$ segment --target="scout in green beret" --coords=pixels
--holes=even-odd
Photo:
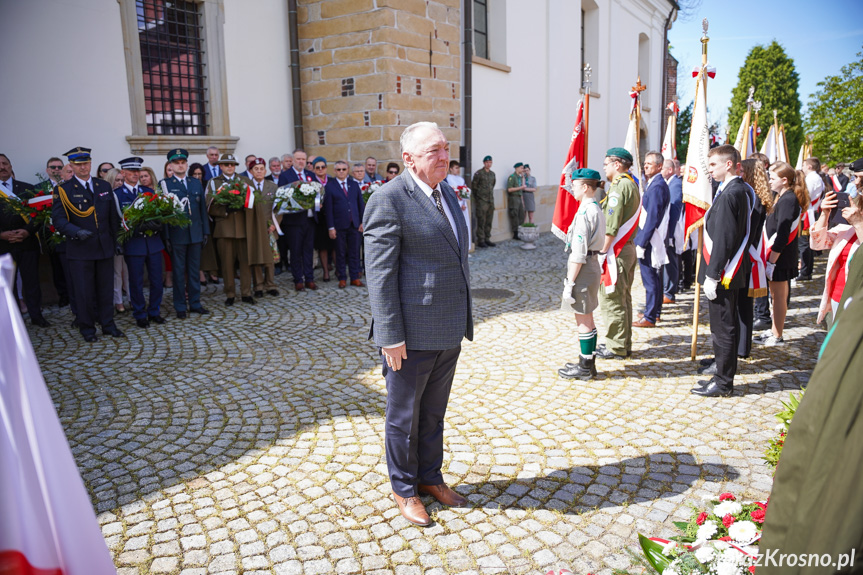
[[[597,334],[593,313],[599,304],[598,296],[601,280],[601,270],[598,256],[604,244],[606,227],[604,215],[595,198],[600,179],[600,173],[591,169],[577,169],[572,172],[570,192],[580,204],[567,235],[566,246],[572,250],[568,259],[561,310],[575,312],[580,350],[578,363],[569,363],[557,372],[562,377],[568,379],[591,380],[597,376],[595,364]]]
[[[472,210],[476,215],[476,227],[474,225],[477,247],[481,248],[497,246],[491,240],[491,231],[495,208],[494,203],[494,188],[496,184],[496,174],[491,170],[493,163],[491,155],[483,157],[483,167],[476,171],[472,178],[470,187],[472,191]]]
[[[506,187],[508,199],[508,216],[511,229],[514,239],[519,239],[518,234],[518,228],[524,222],[525,216],[525,212],[522,193],[526,186],[523,163],[518,161],[514,166],[514,172],[508,177]]]

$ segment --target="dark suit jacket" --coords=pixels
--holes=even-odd
[[[165,248],[159,232],[154,233],[154,235],[147,236],[141,231],[135,230],[134,235],[123,244],[124,254],[130,256],[143,256],[158,253]],[[120,216],[122,219],[122,212],[137,199],[136,195],[124,185],[114,190],[121,213]],[[145,192],[153,192],[153,190],[144,186],[138,186],[139,195]]]
[[[24,229],[28,231],[30,235],[22,242],[11,243],[0,239],[0,254],[13,253],[19,253],[23,251],[39,250],[39,244],[36,234],[37,230],[35,225],[26,221],[9,206],[4,201],[0,201],[0,232]],[[26,200],[34,196],[33,185],[12,178],[12,192],[21,200]]]
[[[735,178],[716,196],[705,220],[705,229],[713,243],[709,263],[701,262],[698,280],[702,284],[707,276],[717,280],[722,279],[722,270],[734,256],[741,244],[746,233],[747,222],[750,217],[751,199],[748,187],[740,178]],[[740,266],[727,289],[739,289],[747,286],[751,264],[749,257],[744,253]]]
[[[188,227],[182,227],[168,226],[167,236],[172,244],[185,245],[203,242],[204,236],[211,234],[205,194],[201,182],[196,178],[186,177],[187,186],[185,190],[178,178],[172,177],[164,180],[164,190],[176,194],[181,200],[188,197],[189,203],[185,209],[192,222]]]
[[[97,260],[111,257],[115,254],[116,238],[120,223],[113,192],[109,183],[98,178],[90,178],[91,192],[86,191],[76,178],[74,177],[55,187],[52,208],[52,217],[55,228],[67,237],[67,258],[71,260]],[[83,212],[94,206],[95,212],[86,217],[77,216],[63,204],[60,197],[60,190],[64,190],[68,201],[78,210]],[[94,235],[85,240],[74,239],[80,229],[90,230]]]
[[[372,314],[372,324],[369,336],[379,346],[393,345],[404,341],[408,350],[442,350],[456,348],[465,337],[473,339],[472,307],[468,261],[469,236],[455,193],[444,180],[440,185],[443,197],[453,217],[458,235],[457,240],[447,219],[436,208],[433,201],[425,195],[407,170],[371,196],[363,216],[366,274]]]
[[[278,179],[273,177],[275,176],[271,173],[266,176],[265,175],[265,180],[267,180],[274,183],[277,183]]]
[[[281,172],[278,183],[279,187],[298,181],[299,179],[296,172],[293,168],[289,169]],[[315,174],[308,170],[304,169],[303,171],[308,181],[316,181]]]
[[[346,229],[350,227],[358,228],[362,221],[364,210],[364,204],[359,186],[350,178],[346,181],[348,193],[347,197],[336,178],[329,178],[326,187],[323,206],[327,227],[331,229]]]
[[[672,239],[679,219],[683,213],[683,205],[682,178],[674,174],[667,183],[669,190],[670,205],[669,212],[669,225],[666,239]]]
[[[634,241],[635,245],[647,249],[649,245],[651,238],[659,226],[669,205],[669,188],[665,181],[659,173],[649,183],[642,199],[642,208],[646,213],[644,225],[638,232]],[[663,242],[667,238],[662,238]]]
[[[203,164],[203,182],[205,188],[206,185],[213,176],[211,176],[209,163]],[[219,171],[218,175],[221,175],[221,170],[219,167]]]

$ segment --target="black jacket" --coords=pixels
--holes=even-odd
[[[56,229],[67,237],[66,256],[71,260],[95,260],[113,257],[115,251],[117,234],[120,223],[113,192],[109,183],[98,178],[91,178],[90,183],[94,191],[88,192],[74,177],[55,187],[52,211],[53,222]],[[95,212],[85,217],[75,214],[69,207],[65,206],[61,198],[61,190],[65,192],[66,197],[71,206],[81,212],[95,206]],[[75,236],[80,229],[90,230],[94,235],[85,240],[78,240]]]
[[[36,233],[36,226],[26,221],[2,200],[0,204],[0,232],[24,229],[28,231],[30,235],[22,242],[11,243],[0,239],[0,254],[13,253],[19,253],[23,251],[40,250]],[[34,195],[33,186],[28,183],[13,179],[13,192],[20,200],[27,200]]]
[[[767,218],[765,226],[767,237],[770,238],[773,234],[777,234],[771,251],[781,253],[775,264],[776,268],[793,272],[797,270],[799,252],[796,240],[789,243],[789,236],[797,230],[792,230],[792,223],[800,216],[801,208],[793,191],[789,190],[775,201],[774,209]]]
[[[735,255],[746,235],[747,221],[750,217],[750,212],[752,200],[749,188],[740,178],[734,178],[715,197],[705,220],[705,231],[712,241],[712,249],[709,253],[709,263],[706,257],[700,268],[698,280],[702,284],[707,276],[720,281],[723,277],[723,270]],[[748,255],[744,252],[740,264],[727,289],[739,289],[747,286],[751,265]],[[707,252],[706,239],[704,251]]]

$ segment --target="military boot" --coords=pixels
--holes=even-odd
[[[594,379],[597,375],[594,357],[586,358],[580,355],[578,364],[567,364],[567,366],[558,370],[560,376],[567,379],[578,379],[584,381]]]

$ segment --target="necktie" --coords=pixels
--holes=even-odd
[[[138,194],[138,190],[137,186],[132,189],[133,193],[136,197]]]
[[[343,181],[342,184],[341,183],[345,195],[346,197],[348,196],[348,192],[345,181],[344,183]]]
[[[259,183],[257,183],[257,189],[260,194],[262,191],[262,185],[259,181]]]
[[[440,190],[436,189],[432,193],[432,197],[439,212],[445,217],[446,217],[442,202]]]
[[[91,192],[92,194],[92,191],[90,187],[89,181],[87,182],[85,182],[84,186],[87,192]]]

